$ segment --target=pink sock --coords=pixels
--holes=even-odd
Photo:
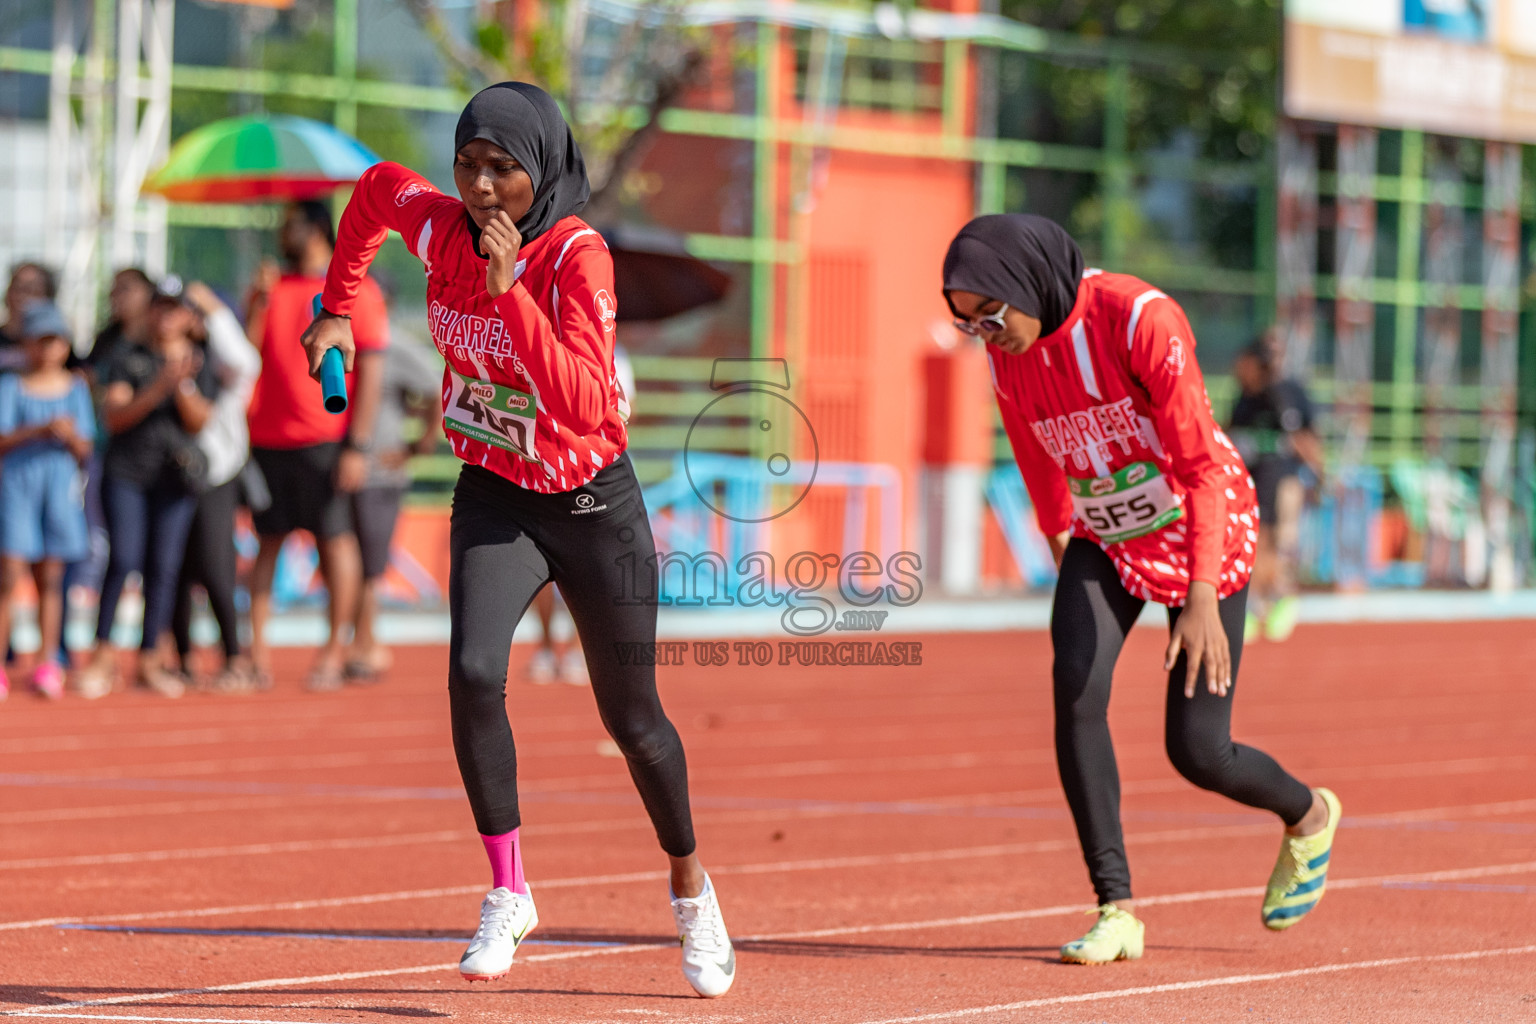
[[[516,893],[527,894],[528,890],[521,859],[519,828],[496,836],[480,835],[491,865],[493,876],[493,888],[505,887]]]

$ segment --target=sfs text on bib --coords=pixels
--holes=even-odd
[[[1090,478],[1069,477],[1068,482],[1075,513],[1107,544],[1119,543],[1154,532],[1180,519],[1184,513],[1167,481],[1153,462],[1138,462],[1125,467],[1109,476]]]

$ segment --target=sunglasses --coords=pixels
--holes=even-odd
[[[967,335],[974,337],[979,337],[1000,332],[1005,329],[1004,317],[1010,306],[1005,303],[996,312],[985,315],[976,319],[955,318],[952,323],[956,329]]]

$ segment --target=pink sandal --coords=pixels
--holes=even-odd
[[[65,681],[63,673],[59,666],[52,661],[46,661],[36,667],[32,673],[30,682],[33,690],[40,695],[50,700],[58,700],[64,696]]]

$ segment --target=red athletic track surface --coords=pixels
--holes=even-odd
[[[1237,735],[1272,752],[1307,781],[1335,787],[1346,807],[1327,898],[1296,930],[1272,935],[1259,925],[1259,892],[1275,857],[1279,827],[1265,816],[1192,789],[1169,768],[1161,748],[1160,630],[1138,629],[1123,659],[1113,711],[1134,877],[1149,940],[1145,959],[1093,969],[1057,963],[1055,947],[1085,930],[1090,892],[1052,764],[1048,637],[1042,633],[924,637],[921,668],[663,668],[664,697],[689,749],[701,846],[738,944],[738,984],[722,1001],[696,1000],[679,974],[661,859],[620,760],[610,755],[587,690],[516,681],[526,649],[515,653],[510,702],[523,760],[526,860],[543,923],[525,947],[508,978],[468,988],[454,970],[487,874],[449,750],[441,648],[403,650],[390,682],[319,697],[297,690],[307,653],[288,652],[277,691],[256,697],[193,696],[176,703],[136,694],[50,705],[20,693],[0,707],[0,1014],[52,1020],[387,1022],[403,1018],[546,1022],[1234,1021],[1536,1021],[1535,630],[1530,623],[1304,627],[1288,645],[1251,648],[1238,690]]]

